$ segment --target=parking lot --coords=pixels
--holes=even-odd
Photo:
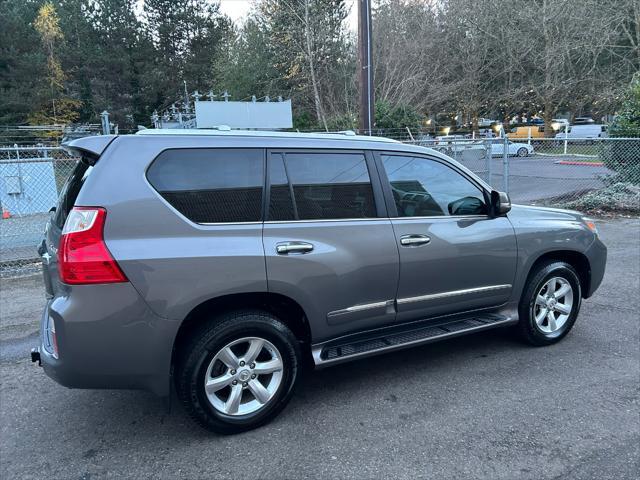
[[[585,303],[575,328],[561,344],[546,348],[531,348],[513,339],[508,331],[495,331],[395,353],[306,374],[288,408],[271,425],[230,438],[209,434],[193,424],[176,403],[168,414],[161,400],[146,392],[69,390],[54,383],[27,359],[29,348],[37,343],[36,328],[45,297],[38,276],[2,280],[0,336],[0,478],[292,478],[349,478],[636,479],[640,470],[640,367],[639,336],[640,220],[599,221],[602,238],[609,248],[609,260],[603,286]]]

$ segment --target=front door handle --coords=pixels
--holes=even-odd
[[[425,235],[415,234],[411,234],[409,235],[404,235],[400,238],[400,242],[402,246],[419,246],[429,244],[431,240],[430,236]]]
[[[285,255],[291,253],[300,253],[304,254],[312,251],[314,247],[311,243],[296,241],[289,241],[287,242],[283,242],[276,244],[276,252],[281,255]]]

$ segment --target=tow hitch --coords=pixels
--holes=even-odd
[[[31,349],[31,360],[33,363],[37,362],[38,366],[42,366],[41,359],[40,350],[39,352],[39,347],[35,347]]]

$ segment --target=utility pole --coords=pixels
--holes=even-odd
[[[357,0],[358,8],[358,42],[360,105],[360,132],[367,135],[371,135],[374,121],[374,102],[373,79],[372,56],[372,49],[371,40],[372,36],[371,21],[371,0]]]

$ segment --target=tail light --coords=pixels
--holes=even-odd
[[[126,277],[110,253],[105,243],[103,234],[106,215],[106,209],[98,207],[74,207],[70,212],[66,220],[62,233],[58,255],[60,275],[62,281],[67,284],[93,284],[127,282]]]

